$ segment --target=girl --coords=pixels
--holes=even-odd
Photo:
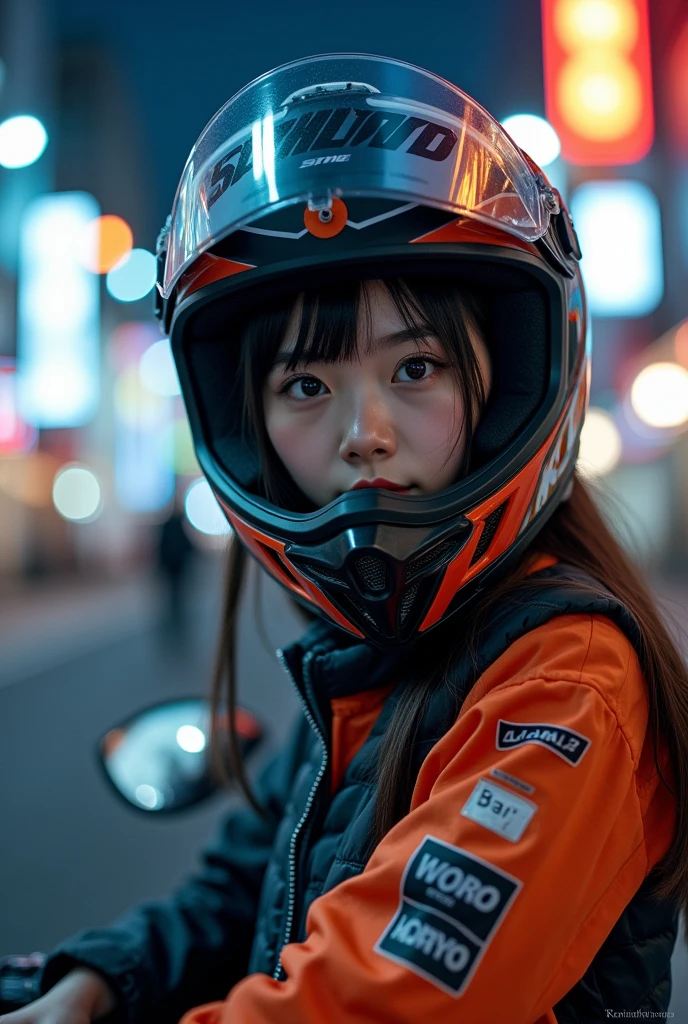
[[[664,1014],[679,910],[688,900],[688,708],[685,670],[643,584],[606,528],[574,468],[588,393],[589,355],[577,238],[561,198],[491,116],[459,90],[428,72],[385,58],[333,54],[296,62],[259,79],[234,97],[209,124],[191,154],[160,248],[160,317],[169,332],[201,465],[234,530],[223,636],[213,692],[216,722],[226,704],[234,720],[234,619],[248,551],[299,602],[313,622],[303,638],[278,655],[304,706],[292,739],[250,790],[230,731],[231,767],[253,805],[229,816],[200,873],[167,902],[139,907],[109,929],[90,930],[63,944],[46,963],[41,1001],[6,1019],[13,1024],[76,1024],[113,1012],[116,1021],[196,1024],[453,1021],[525,1024],[603,1020],[608,1011]]]

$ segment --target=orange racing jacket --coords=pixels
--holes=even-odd
[[[409,813],[377,845],[364,868],[312,901],[304,934],[282,948],[280,979],[256,972],[235,985],[224,1002],[211,1003],[186,1013],[181,1024],[344,1024],[349,1021],[400,1024],[423,1021],[481,1024],[556,1024],[556,1005],[584,975],[618,919],[672,842],[675,819],[674,798],[659,781],[648,731],[647,689],[632,642],[606,614],[560,614],[516,639],[476,680],[451,726],[432,744],[418,772]],[[389,685],[331,699],[330,786],[333,795],[376,724],[392,690]],[[666,779],[671,777],[665,748],[657,752]],[[554,563],[550,558],[533,567],[538,570]]]
[[[419,771],[410,810],[378,845],[364,869],[311,902],[303,941],[292,941],[282,950],[283,980],[255,973],[234,986],[226,999],[189,1012],[181,1024],[343,1024],[347,1022],[465,1021],[469,1024],[556,1024],[555,1004],[582,978],[616,922],[673,840],[676,806],[656,774],[649,734],[647,689],[632,642],[605,614],[562,614],[520,637],[481,675],[466,698],[456,721],[432,746]],[[332,699],[332,782],[333,793],[372,729],[389,694],[389,686]],[[665,777],[671,774],[663,747],[658,753]]]

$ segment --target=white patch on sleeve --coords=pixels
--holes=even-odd
[[[471,819],[512,842],[520,840],[526,827],[538,809],[536,804],[519,796],[488,780],[481,778],[461,811],[462,816]]]

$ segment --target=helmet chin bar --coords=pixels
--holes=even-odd
[[[393,527],[387,524],[373,524],[354,526],[317,545],[286,544],[283,554],[297,571],[313,582],[346,617],[356,623],[376,643],[402,643],[416,634],[418,627],[431,603],[448,562],[462,550],[473,532],[473,525],[462,517],[443,527]]]
[[[471,547],[476,527],[467,518],[453,525],[456,531],[427,531],[405,562],[381,550],[385,527],[377,527],[375,543],[355,544],[356,538],[332,538],[332,549],[343,548],[345,582],[341,583],[334,573],[327,577],[317,563],[294,558],[293,564],[303,576],[307,576],[339,611],[362,633],[366,642],[383,649],[392,649],[404,644],[413,645],[448,627],[453,633],[461,628],[455,617],[473,603],[486,588],[500,580],[521,558],[561,503],[569,499],[573,488],[575,456],[553,490],[551,499],[520,533],[516,540],[484,570],[465,583],[454,595],[447,609],[426,631],[423,622],[449,564],[466,547]],[[385,573],[389,564],[400,570],[400,588],[393,590],[394,581],[389,589],[370,592],[370,582],[380,585],[380,566],[368,563],[360,566],[356,560],[372,557],[384,563]],[[490,545],[505,507],[499,505],[488,518],[470,561],[474,565]],[[324,618],[331,618],[323,608],[292,593],[292,597],[305,607]],[[346,531],[347,535],[360,532],[361,541],[367,540],[362,533],[370,527],[361,527]],[[398,541],[403,531],[395,528],[389,532],[393,543]],[[289,547],[290,564],[296,546]],[[353,588],[348,583],[350,575],[355,576]],[[414,541],[409,537],[409,552]],[[408,534],[425,532],[408,530]]]

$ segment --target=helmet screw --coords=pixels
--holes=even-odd
[[[311,197],[308,201],[308,206],[304,213],[304,224],[308,231],[317,238],[330,238],[339,234],[347,224],[348,213],[345,203],[339,198],[328,195]]]

